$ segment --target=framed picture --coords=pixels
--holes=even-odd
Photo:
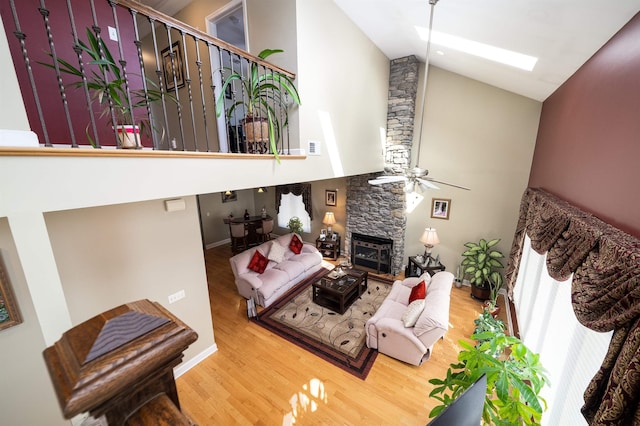
[[[431,213],[431,218],[435,218],[448,220],[449,218],[451,206],[451,199],[432,198]]]
[[[331,240],[335,242],[336,240],[337,242],[337,237],[338,237],[337,233],[333,232],[331,236]]]
[[[336,206],[337,191],[335,190],[326,190],[325,193],[325,204],[328,206]]]
[[[320,238],[321,240],[325,240],[327,235],[327,229],[321,229],[320,234]]]
[[[0,260],[0,331],[16,325],[22,323],[22,319],[11,287],[1,259]]]
[[[224,203],[237,201],[237,195],[236,191],[227,191],[221,193],[222,198],[222,202]]]
[[[172,44],[173,56],[173,62],[172,59],[171,49],[168,47],[162,50],[161,54],[162,58],[164,80],[167,90],[174,90],[176,83],[178,88],[184,87],[184,70],[181,50],[179,41],[177,41]],[[174,79],[174,73],[175,75],[175,82]]]

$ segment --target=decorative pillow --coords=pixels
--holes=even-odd
[[[283,261],[285,253],[285,248],[280,244],[276,242],[271,243],[271,248],[268,255],[268,259],[273,261],[277,263],[279,263]]]
[[[417,299],[409,304],[404,312],[402,317],[402,321],[405,327],[413,327],[416,323],[419,317],[423,311],[426,303],[424,299]]]
[[[260,274],[264,272],[269,261],[259,250],[256,250],[249,264],[248,268]]]
[[[289,245],[289,247],[295,254],[299,254],[301,252],[303,245],[302,241],[300,240],[296,234],[294,234]]]
[[[420,299],[425,299],[426,295],[426,284],[424,280],[420,281],[417,285],[413,287],[410,294],[408,303],[410,304],[414,301]]]

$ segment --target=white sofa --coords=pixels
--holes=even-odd
[[[434,343],[444,336],[448,328],[451,289],[454,277],[451,272],[438,272],[431,278],[428,273],[420,277],[413,277],[395,281],[389,294],[375,314],[365,324],[367,346],[387,355],[413,365],[417,366],[429,358]],[[412,288],[424,279],[427,286],[424,308],[413,327],[406,327],[402,319],[403,315],[407,309]]]
[[[304,243],[300,253],[296,255],[289,247],[293,234],[287,234],[244,251],[230,258],[230,262],[239,294],[248,299],[252,298],[259,305],[267,307],[295,285],[318,270],[322,267],[322,256],[315,246],[308,243]],[[277,263],[271,259],[261,275],[248,267],[257,249],[267,258],[273,244],[278,244],[284,248],[284,256],[282,261]]]

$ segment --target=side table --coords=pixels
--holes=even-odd
[[[320,252],[324,258],[328,258],[332,260],[336,260],[340,255],[341,238],[339,234],[335,233],[331,235],[337,235],[335,240],[330,236],[328,236],[323,240],[319,238],[316,239],[316,247]]]
[[[436,272],[445,271],[445,267],[442,263],[438,262],[438,264],[434,266],[430,266],[429,263],[430,258],[425,259],[421,261],[415,256],[410,256],[408,264],[405,270],[405,277],[418,277],[427,271],[432,277]]]

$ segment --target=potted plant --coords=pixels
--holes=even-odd
[[[291,218],[290,219],[288,223],[288,227],[291,233],[296,233],[299,235],[301,235],[303,231],[303,225],[301,221],[298,217],[295,216]]]
[[[225,105],[225,96],[228,86],[233,85],[234,81],[239,81],[242,93],[236,96],[227,111],[227,117],[231,118],[235,110],[240,107],[244,108],[244,114],[243,125],[245,138],[248,143],[254,143],[269,142],[269,149],[279,162],[277,143],[280,137],[281,131],[288,123],[288,111],[284,108],[284,122],[280,124],[280,117],[273,105],[285,103],[287,95],[291,97],[292,102],[300,106],[300,98],[296,88],[289,77],[276,71],[269,71],[265,69],[265,73],[260,73],[259,64],[255,62],[251,62],[249,71],[245,74],[241,71],[233,71],[224,79],[219,96],[216,103],[216,113],[218,117],[222,115]],[[273,54],[283,52],[283,50],[265,49],[258,54],[259,59],[265,59]]]
[[[430,417],[435,417],[451,403],[483,374],[487,375],[487,387],[482,419],[484,424],[505,425],[540,424],[541,416],[546,407],[546,402],[539,394],[542,388],[547,382],[546,372],[539,360],[539,355],[534,353],[518,338],[504,334],[504,324],[487,313],[483,314],[476,322],[476,332],[470,337],[478,342],[474,345],[465,340],[458,341],[463,349],[458,356],[458,362],[450,364],[444,379],[432,379],[428,381],[435,386],[429,396],[439,401],[440,405],[434,407],[430,413]]]
[[[146,78],[147,90],[130,90],[131,101],[127,92],[127,83],[122,72],[103,39],[98,39],[89,27],[86,31],[88,43],[78,40],[78,48],[90,56],[89,65],[96,65],[99,69],[91,72],[91,74],[85,73],[61,58],[57,58],[60,72],[76,76],[79,80],[69,85],[78,88],[83,88],[85,84],[83,78],[86,77],[86,86],[90,93],[92,102],[97,101],[102,109],[99,118],[108,117],[112,112],[116,125],[114,129],[119,135],[121,148],[141,148],[139,136],[140,132],[150,134],[151,127],[148,118],[140,119],[137,124],[133,124],[133,113],[136,108],[141,108],[164,98],[177,102],[175,98],[169,94],[157,89],[157,85],[152,81]],[[97,146],[89,134],[87,125],[87,136],[92,146]],[[55,68],[53,64],[40,63],[48,67]],[[146,116],[146,111],[142,114]]]
[[[505,267],[499,259],[504,258],[504,255],[499,251],[492,248],[498,244],[500,239],[487,240],[482,239],[477,243],[469,242],[464,244],[466,250],[461,254],[464,258],[461,263],[462,267],[462,273],[468,278],[471,285],[471,296],[479,300],[490,300],[494,306],[498,295],[498,291],[501,287],[503,282],[503,278],[499,270]]]

